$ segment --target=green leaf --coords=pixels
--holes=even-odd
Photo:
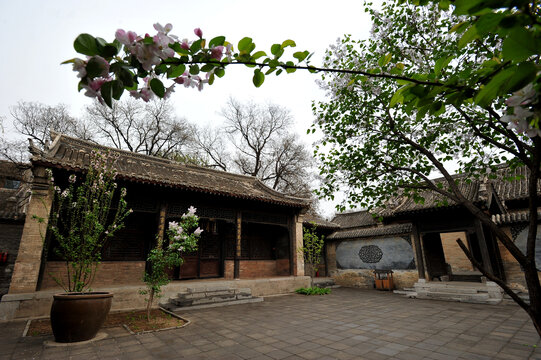
[[[488,84],[484,86],[475,97],[475,102],[482,107],[489,105],[497,96],[507,94],[523,87],[535,79],[537,68],[533,63],[522,63],[517,66],[515,66],[508,68],[494,76]]]
[[[204,41],[203,39],[199,39],[199,40],[193,42],[191,46],[190,47],[190,51],[194,53],[199,51],[200,49],[201,51],[203,41]]]
[[[180,76],[186,71],[186,67],[184,64],[180,64],[176,66],[170,66],[168,70],[168,77],[171,78],[175,78]]]
[[[132,87],[134,84],[133,77],[134,77],[133,73],[123,66],[122,69],[121,67],[117,73],[116,73],[118,78],[120,79],[125,87]]]
[[[531,32],[522,27],[516,27],[511,30],[508,36],[503,43],[502,54],[504,59],[516,62],[520,62],[525,60],[530,56],[538,53],[538,42]]]
[[[537,71],[537,67],[534,63],[528,62],[519,64],[516,68],[515,71],[511,78],[506,82],[504,84],[501,89],[502,94],[509,93],[516,91],[522,88],[535,79]]]
[[[217,68],[214,73],[220,78],[224,76],[225,74],[225,70],[222,68]]]
[[[256,60],[263,56],[266,56],[266,53],[263,51],[260,51],[256,52],[256,53],[252,55],[252,59],[255,60]]]
[[[243,51],[248,51],[251,46],[252,42],[252,38],[246,37],[245,37],[239,41],[238,44],[238,50],[242,52]]]
[[[434,67],[434,72],[436,76],[439,76],[441,74],[441,70],[447,66],[454,57],[452,56],[447,56],[449,57],[444,57],[437,60]]]
[[[100,91],[101,95],[104,101],[109,108],[112,108],[112,82],[106,82],[101,86]]]
[[[294,68],[287,68],[285,69],[288,74],[291,73],[293,73],[297,70]],[[286,64],[288,66],[294,66],[294,63],[291,61],[287,61]]]
[[[265,76],[261,70],[261,69],[258,68],[254,70],[253,83],[256,87],[260,87],[263,83],[265,78]]]
[[[114,80],[109,83],[111,83],[112,93],[112,97],[117,100],[119,100],[122,94],[123,94],[124,88],[123,82],[119,80]]]
[[[81,34],[74,40],[74,49],[79,53],[90,56],[98,55],[98,50],[96,40],[92,35],[86,34]]]
[[[463,35],[460,39],[458,43],[459,50],[465,46],[472,41],[478,38],[479,38],[476,27],[475,26],[471,26]]]
[[[289,40],[286,40],[282,43],[281,48],[283,49],[289,46],[292,47],[296,47],[296,43],[292,40],[288,39]]]
[[[209,47],[221,46],[224,45],[225,39],[225,37],[223,36],[219,36],[210,40],[209,45]]]
[[[165,88],[163,84],[159,79],[155,78],[152,78],[150,82],[150,86],[152,90],[159,98],[163,98],[165,94]]]
[[[93,57],[88,60],[86,67],[87,75],[89,78],[93,78],[98,77],[103,75],[103,74],[106,70],[105,63],[101,60],[98,59],[94,57]]]
[[[451,33],[455,32],[460,33],[464,31],[466,27],[470,24],[468,21],[464,21],[456,24],[449,30],[449,33]]]
[[[282,48],[280,44],[273,44],[271,47],[271,53],[272,55],[276,55]]]
[[[299,63],[306,59],[309,54],[309,52],[308,51],[305,51],[301,52],[295,52],[293,55],[293,57],[297,59]]]
[[[196,75],[199,74],[200,70],[199,66],[197,65],[191,65],[189,69],[189,73],[192,75]]]
[[[477,29],[477,33],[478,33],[480,37],[483,37],[490,33],[496,32],[497,27],[504,16],[504,14],[500,13],[488,13],[478,18],[475,25]]]
[[[381,68],[382,67],[388,64],[392,58],[392,54],[388,53],[389,54],[383,55],[378,59],[378,64]]]

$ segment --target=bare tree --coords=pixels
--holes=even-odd
[[[208,127],[197,128],[193,127],[193,137],[199,158],[203,159],[206,164],[206,166],[226,171],[231,167],[231,155],[227,149],[227,143],[224,138],[222,129]]]
[[[39,146],[44,147],[50,138],[50,130],[54,130],[58,132],[83,138],[90,139],[91,132],[87,131],[86,127],[75,118],[70,115],[65,104],[59,104],[55,106],[51,106],[36,102],[31,102],[19,101],[16,106],[11,107],[10,110],[14,127],[20,134],[31,139]]]
[[[273,189],[294,195],[309,196],[311,179],[310,170],[312,162],[309,153],[297,137],[290,132],[290,125],[293,121],[289,110],[280,106],[273,104],[260,105],[253,103],[242,104],[231,98],[220,114],[226,118],[225,128],[215,130],[201,129],[197,131],[196,140],[198,149],[206,158],[209,165],[223,170],[231,170],[243,174],[257,177]],[[232,149],[231,153],[227,152],[228,144]]]
[[[130,99],[113,104],[112,109],[97,102],[87,108],[86,121],[99,130],[99,141],[117,148],[150,155],[165,157],[178,157],[180,153],[185,156],[185,149],[191,140],[191,130],[185,119],[177,118],[170,103],[165,100],[157,100],[144,104]]]

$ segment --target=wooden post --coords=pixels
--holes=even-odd
[[[295,215],[292,215],[288,220],[288,224],[289,246],[289,273],[292,277],[294,275],[295,261],[294,262],[295,250],[295,226],[296,222],[295,221]]]
[[[167,204],[168,203],[164,202],[160,204],[159,219],[158,226],[157,239],[159,246],[163,245],[164,235],[165,237],[165,224],[167,209]]]
[[[242,213],[239,211],[237,211],[237,217],[236,240],[236,246],[234,262],[234,278],[239,280],[240,276],[240,258],[242,255],[241,251],[242,249],[241,245],[242,243]]]
[[[415,250],[417,265],[419,279],[425,279],[425,268],[424,261],[419,232],[417,227],[415,223],[412,226],[412,231],[413,239],[415,247]]]
[[[482,225],[479,219],[475,219],[475,229],[480,249],[483,265],[485,269],[489,274],[493,275],[494,273],[487,244]]]

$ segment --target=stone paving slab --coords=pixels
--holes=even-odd
[[[55,348],[43,344],[52,337],[21,337],[26,324],[24,321],[0,322],[0,359],[262,359],[404,359],[541,359],[541,342],[528,317],[518,306],[496,306],[409,299],[396,294],[371,290],[340,288],[325,296],[312,296],[294,295],[266,298],[264,302],[190,311],[187,316],[193,323],[184,328],[138,335],[127,335],[123,332],[104,329],[109,332],[108,338],[85,345]]]

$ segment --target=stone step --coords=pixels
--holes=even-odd
[[[487,302],[490,298],[488,293],[478,294],[462,294],[451,292],[442,292],[430,291],[425,294],[426,298],[445,300],[455,301],[476,302]]]
[[[253,297],[249,299],[236,300],[224,302],[203,304],[188,306],[176,306],[170,302],[160,304],[160,306],[172,312],[183,312],[193,310],[226,306],[245,304],[252,303],[257,303],[265,300],[261,297]]]

